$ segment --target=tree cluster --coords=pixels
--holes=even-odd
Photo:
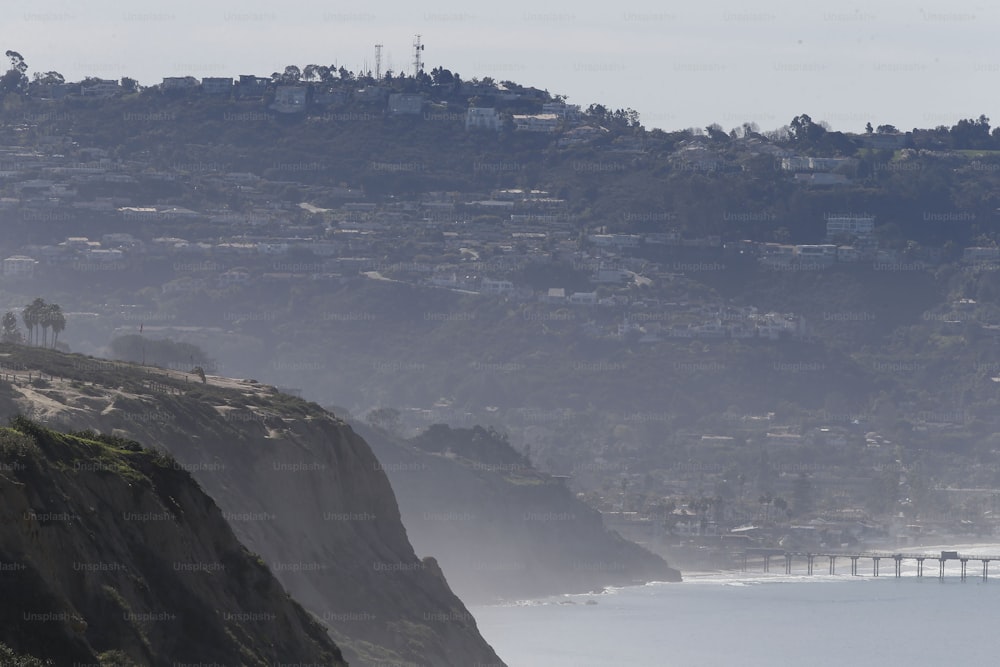
[[[45,347],[49,347],[48,332],[52,330],[52,336],[51,347],[55,348],[59,334],[65,329],[66,319],[59,304],[49,303],[39,297],[23,308],[22,315],[22,320],[28,332],[28,343]],[[12,313],[7,313],[3,319],[3,335],[6,342],[9,334],[12,340],[21,338],[16,326],[16,317],[11,320]]]

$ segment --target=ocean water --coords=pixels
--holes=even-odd
[[[991,563],[991,579],[984,584],[980,562],[969,561],[967,581],[961,581],[959,563],[948,561],[945,579],[939,581],[937,561],[925,561],[924,578],[917,578],[912,562],[897,579],[892,561],[882,560],[879,578],[872,577],[871,561],[859,561],[859,576],[850,576],[850,560],[838,560],[837,575],[829,576],[825,559],[810,577],[794,569],[792,574],[737,573],[688,575],[683,583],[659,583],[609,590],[597,595],[569,595],[503,605],[472,607],[481,632],[510,667],[606,667],[614,665],[642,667],[688,667],[863,666],[1000,665],[1000,562]],[[983,554],[1000,555],[999,547],[975,550]]]

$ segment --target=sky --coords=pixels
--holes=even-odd
[[[997,101],[1000,76],[1000,5],[962,0],[929,3],[888,0],[820,6],[786,0],[763,0],[753,5],[732,0],[684,4],[639,0],[536,3],[524,0],[500,3],[380,1],[376,2],[225,0],[148,0],[128,5],[117,0],[34,0],[6,10],[0,33],[0,47],[21,53],[31,72],[55,70],[72,80],[129,76],[148,86],[167,76],[268,76],[288,65],[335,64],[356,71],[375,68],[375,43],[383,44],[382,69],[413,71],[413,41],[420,34],[426,71],[440,65],[467,78],[490,76],[566,95],[570,103],[636,109],[645,127],[677,130],[717,123],[727,129],[755,121],[764,130],[781,127],[803,112],[842,131],[863,131],[865,124],[891,124],[903,130],[953,124],[962,118],[1000,117]]]

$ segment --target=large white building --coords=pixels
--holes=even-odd
[[[520,115],[516,114],[512,116],[516,131],[543,132],[555,132],[558,128],[562,119],[558,114],[549,113],[547,114]]]
[[[37,261],[30,257],[20,255],[16,255],[4,259],[2,264],[4,277],[16,278],[29,277],[33,275]]]
[[[500,115],[495,108],[471,107],[467,109],[465,125],[466,130],[475,129],[484,129],[498,131],[502,129],[502,123]]]

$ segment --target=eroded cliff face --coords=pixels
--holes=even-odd
[[[416,552],[435,555],[454,590],[469,604],[527,598],[559,593],[583,592],[650,581],[680,581],[680,574],[660,557],[604,528],[600,514],[575,497],[564,480],[536,471],[503,442],[491,443],[490,435],[482,429],[452,429],[438,424],[413,441],[402,441],[380,430],[358,426],[388,473],[402,510],[402,518]]]
[[[351,428],[320,408],[255,382],[209,377],[205,385],[195,376],[11,346],[5,360],[12,383],[0,400],[0,411],[28,411],[48,424],[118,433],[171,452],[178,468],[190,472],[221,509],[237,537],[264,560],[289,593],[324,624],[352,664],[503,665],[502,661],[482,638],[471,615],[449,587],[433,559],[419,560],[408,540],[389,480],[367,444]],[[40,370],[46,379],[36,382]]]
[[[320,624],[290,597],[264,564],[237,540],[219,509],[186,472],[165,457],[121,440],[96,440],[47,431],[28,421],[0,430],[0,641],[18,652],[52,660],[55,665],[114,664],[150,665],[207,664],[270,666],[277,662],[343,666],[342,654]]]

